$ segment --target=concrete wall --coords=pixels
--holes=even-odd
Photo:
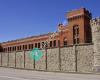
[[[1,64],[1,63],[0,64],[1,66],[12,67],[17,68],[31,69],[36,70],[52,71],[72,72],[81,72],[85,73],[89,72],[93,72],[94,54],[93,51],[93,45],[91,44],[85,44],[87,45],[82,45],[72,46],[60,48],[47,49],[47,57],[46,55],[46,51],[44,50],[42,50],[43,54],[42,58],[38,61],[34,61],[34,60],[30,58],[30,51],[17,52],[9,53],[9,56],[8,53],[2,53],[2,57],[1,56],[2,59],[3,60],[0,59],[0,62],[1,62],[2,61],[2,65]],[[0,57],[1,55],[0,53]]]

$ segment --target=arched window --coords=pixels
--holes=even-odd
[[[73,44],[79,44],[79,26],[77,25],[76,24],[73,28]]]

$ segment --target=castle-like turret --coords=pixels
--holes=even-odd
[[[96,18],[92,20],[91,20],[92,34],[92,39],[94,40],[92,40],[94,44],[94,71],[99,72],[100,72],[100,18]]]

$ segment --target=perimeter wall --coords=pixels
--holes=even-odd
[[[47,54],[46,56],[46,51],[44,50],[42,50],[43,54],[43,56],[39,61],[35,61],[32,59],[31,59],[29,55],[30,51],[15,52],[9,53],[0,53],[0,66],[3,67],[17,68],[22,69],[40,70],[47,71],[54,71],[69,72],[76,72],[89,73],[93,72],[93,65],[94,61],[93,50],[93,45],[91,44],[81,44],[83,45],[71,46],[60,48],[47,49]]]

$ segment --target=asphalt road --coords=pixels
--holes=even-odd
[[[62,73],[48,72],[33,71],[27,70],[13,69],[9,68],[0,68],[0,80],[100,80],[100,75],[90,74],[76,74],[74,73],[75,74],[69,73]]]

